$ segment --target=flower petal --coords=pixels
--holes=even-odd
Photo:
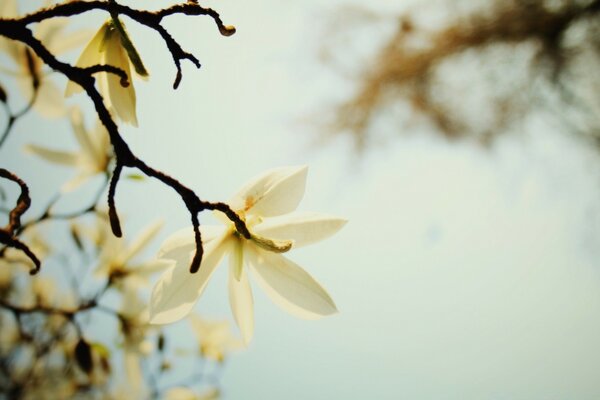
[[[49,118],[53,118],[62,117],[66,111],[63,96],[59,89],[50,79],[47,75],[42,75],[40,70],[39,80],[40,78],[40,85],[37,90],[33,108],[44,117]],[[27,69],[23,68],[24,76],[15,79],[21,92],[26,99],[33,99],[33,91],[32,80]],[[42,62],[36,56],[34,64]]]
[[[80,186],[87,180],[92,176],[92,174],[85,172],[84,172],[77,175],[73,178],[66,182],[61,186],[60,190],[62,193],[66,193],[74,190]]]
[[[243,248],[242,243],[240,239],[233,241],[232,251],[229,258],[230,264],[230,271],[233,272],[234,276],[237,281],[240,281],[243,269]]]
[[[276,217],[268,218],[253,228],[253,232],[270,239],[281,240],[293,240],[292,248],[296,248],[320,241],[334,234],[342,228],[348,222],[345,219],[324,214],[308,212],[299,212]]]
[[[78,160],[78,155],[74,153],[48,149],[37,145],[30,144],[25,146],[25,151],[36,155],[50,162],[63,165],[72,166],[76,165]]]
[[[77,68],[78,67],[84,68],[102,63],[103,54],[102,49],[102,45],[108,26],[105,22],[86,46],[82,52],[76,63]],[[76,83],[72,81],[68,81],[66,89],[65,96],[68,97],[75,93],[81,92],[84,89]]]
[[[18,13],[17,0],[3,0],[0,4],[0,18],[13,18],[18,16]]]
[[[124,363],[126,374],[128,386],[136,393],[140,390],[142,383],[143,377],[141,369],[140,361],[138,352],[130,346],[125,346],[123,350]]]
[[[94,160],[97,158],[95,149],[85,128],[83,120],[83,116],[81,111],[78,107],[73,107],[70,111],[69,116],[72,128],[76,139],[83,152],[87,158]]]
[[[55,118],[65,116],[66,110],[63,96],[59,88],[50,80],[48,76],[44,76],[41,81],[35,101],[34,106],[35,110],[43,116],[49,118]]]
[[[164,400],[196,400],[199,398],[194,391],[187,387],[174,387],[167,390],[164,395]]]
[[[19,52],[23,50],[24,46],[20,43],[16,41],[0,37],[0,49],[8,54],[15,62],[19,63]],[[18,9],[16,0],[2,0],[0,3],[0,18],[14,18],[18,16]]]
[[[202,263],[198,272],[190,275],[189,268],[192,255],[176,261],[175,265],[165,272],[159,279],[153,290],[150,301],[150,324],[165,324],[177,321],[187,316],[202,293],[209,279],[220,262],[223,256],[230,246],[229,236],[225,234],[219,238],[212,241],[206,246]]]
[[[108,132],[102,122],[98,119],[96,119],[96,123],[94,129],[88,137],[94,150],[95,158],[95,164],[98,169],[104,171],[109,161],[112,154],[112,149]]]
[[[230,268],[228,280],[229,298],[230,306],[236,322],[240,330],[245,344],[247,345],[252,338],[254,328],[253,299],[251,288],[249,283],[247,271],[241,267],[240,277],[236,276],[236,258],[233,253],[230,257]]]
[[[53,44],[61,42],[63,38],[62,36],[66,39],[69,36],[65,35],[61,35],[68,23],[68,19],[58,18],[53,19],[48,19],[41,22],[35,26],[35,37],[39,39],[53,54],[57,54]]]
[[[265,292],[275,303],[286,311],[301,318],[313,319],[332,314],[337,312],[337,308],[329,295],[313,277],[296,264],[279,254],[259,250],[254,245],[247,245],[245,255],[249,257],[250,265],[256,273],[257,280]]]
[[[90,39],[94,33],[94,31],[90,29],[82,29],[66,33],[61,32],[61,35],[50,43],[48,47],[51,52],[56,55],[65,53],[75,49],[79,48],[86,43],[88,43]]]
[[[159,221],[149,226],[141,233],[139,235],[135,241],[131,243],[120,258],[121,264],[125,265],[136,255],[156,236],[164,223]]]
[[[237,211],[243,210],[249,213],[261,216],[274,216],[284,214],[295,210],[302,198],[304,193],[307,170],[307,166],[296,166],[292,167],[284,167],[270,170],[254,178],[243,187],[229,203],[232,208]]]
[[[178,231],[168,237],[163,243],[160,248],[157,256],[158,258],[173,259],[178,259],[195,251],[196,247],[194,234],[192,226],[189,226]],[[201,225],[200,228],[201,236],[203,245],[206,245],[215,238],[221,235],[225,232],[225,227],[209,225]]]
[[[123,70],[127,75],[129,82],[129,86],[124,88],[121,84],[121,80],[116,74],[105,74],[110,102],[116,114],[123,122],[132,124],[134,126],[138,125],[136,114],[136,97],[131,76],[130,63],[126,52],[121,45],[119,34],[115,31],[110,36],[105,45],[105,55],[104,60],[106,64],[114,66]]]
[[[128,282],[132,286],[138,287],[142,287],[148,285],[151,276],[158,272],[162,272],[173,264],[167,260],[160,260],[156,259],[151,261],[146,262],[140,265],[133,265],[128,267],[128,274],[126,278]]]

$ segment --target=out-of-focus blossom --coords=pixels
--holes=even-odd
[[[196,335],[201,356],[220,362],[223,362],[227,354],[233,351],[243,348],[243,342],[232,334],[229,322],[225,321],[211,321],[201,318],[194,314],[190,314],[189,319],[192,327]]]
[[[335,304],[329,295],[314,278],[293,262],[279,254],[290,249],[320,241],[334,234],[346,223],[344,219],[327,215],[294,211],[303,197],[307,171],[307,167],[285,167],[271,170],[251,180],[234,197],[228,204],[245,222],[251,234],[251,239],[244,238],[229,220],[225,219],[225,227],[202,227],[204,257],[198,273],[193,275],[189,273],[190,262],[195,250],[194,239],[191,228],[172,235],[161,247],[159,257],[175,261],[174,266],[162,275],[153,290],[150,306],[151,323],[163,324],[173,322],[187,316],[202,293],[209,279],[225,254],[229,254],[229,297],[232,313],[246,343],[250,341],[253,331],[253,299],[246,270],[250,269],[269,297],[286,311],[304,318],[317,318],[337,312]]]
[[[0,314],[0,326],[2,326],[2,329],[0,329],[0,354],[4,354],[8,352],[15,347],[15,344],[19,341],[20,337],[19,331],[18,324],[13,313],[8,311],[3,310]],[[1,288],[0,290],[0,296],[1,294]],[[0,264],[0,268],[2,267]]]
[[[76,176],[64,184],[61,189],[64,191],[70,191],[76,188],[89,179],[97,175],[106,173],[107,168],[112,156],[112,149],[110,145],[108,134],[103,124],[97,119],[96,124],[92,131],[86,130],[81,111],[77,108],[72,108],[70,114],[71,123],[74,134],[79,146],[79,150],[74,152],[55,150],[32,144],[25,146],[26,151],[36,155],[50,162],[68,166],[75,168],[78,172]]]
[[[99,277],[107,277],[113,280],[117,288],[123,289],[131,287],[135,288],[147,285],[151,276],[155,273],[162,271],[170,265],[169,261],[152,259],[148,261],[135,262],[136,258],[158,233],[162,226],[160,222],[155,223],[145,228],[132,243],[127,244],[125,239],[116,237],[112,232],[107,218],[98,217],[95,229],[87,230],[82,227],[78,228],[86,235],[91,238],[93,243],[100,249],[95,275]]]
[[[14,66],[7,68],[0,67],[0,71],[13,75],[27,102],[32,98],[34,89],[33,84],[35,77],[39,82],[38,92],[33,106],[43,117],[58,117],[64,115],[65,111],[64,102],[64,97],[60,90],[51,80],[49,71],[44,71],[44,62],[38,57],[26,46],[19,42],[0,37],[0,51],[6,53]],[[89,36],[89,32],[84,30],[66,33],[64,32],[68,19],[52,18],[35,25],[34,36],[44,44],[52,54],[58,55],[80,46]],[[1,0],[0,5],[0,18],[13,18],[19,16],[17,0]]]
[[[134,288],[129,288],[124,290],[120,312],[122,316],[121,322],[121,326],[123,337],[123,355],[127,386],[132,398],[138,398],[142,397],[145,390],[144,383],[144,379],[141,367],[142,358],[148,355],[152,352],[153,348],[152,342],[148,339],[148,334],[152,327],[148,322],[148,313],[147,306],[141,299]]]
[[[185,387],[174,387],[166,391],[164,397],[165,400],[218,400],[220,397],[220,393],[218,389],[212,388],[200,394],[196,393],[192,389]]]

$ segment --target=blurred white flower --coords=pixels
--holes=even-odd
[[[164,399],[167,400],[218,400],[220,397],[220,393],[218,389],[212,388],[208,390],[201,394],[198,394],[189,388],[185,387],[173,387],[165,392]]]
[[[44,62],[38,57],[26,46],[19,42],[0,37],[0,51],[6,53],[14,66],[8,69],[0,67],[0,71],[10,74],[14,77],[27,102],[31,99],[33,94],[33,74],[39,79],[39,84],[37,96],[33,106],[35,110],[45,117],[58,117],[64,115],[65,111],[64,102],[64,97],[60,90],[49,78],[50,71],[43,71]],[[83,30],[67,33],[63,32],[69,20],[63,18],[52,18],[35,25],[34,36],[42,42],[52,54],[57,55],[64,53],[81,45],[89,36],[89,31]],[[0,5],[0,18],[13,18],[19,16],[17,0],[1,0]]]
[[[244,220],[252,236],[249,240],[237,232],[234,225],[226,218],[224,227],[202,226],[204,256],[199,271],[192,276],[188,271],[195,248],[194,239],[191,228],[174,234],[164,242],[158,256],[175,261],[173,266],[160,277],[152,293],[150,305],[151,323],[162,324],[177,321],[188,314],[202,293],[209,279],[225,254],[229,254],[229,277],[228,281],[230,306],[245,343],[249,343],[253,333],[253,299],[247,273],[249,269],[270,298],[285,310],[297,316],[305,318],[317,318],[335,313],[337,309],[332,299],[316,280],[299,266],[278,253],[319,241],[334,234],[347,222],[343,219],[327,215],[294,211],[303,197],[307,171],[307,167],[285,167],[268,171],[248,182],[228,204]]]
[[[98,263],[94,273],[96,277],[112,279],[116,288],[124,291],[130,288],[138,288],[148,285],[150,277],[155,273],[162,271],[170,265],[169,261],[153,259],[147,261],[135,262],[136,258],[158,233],[162,226],[162,222],[157,222],[145,228],[132,243],[127,244],[125,239],[116,237],[112,232],[107,217],[102,214],[97,217],[95,226],[91,229],[84,226],[74,226],[76,230],[84,236],[89,238],[99,250]]]
[[[137,62],[142,63],[137,54],[120,21],[122,31],[118,29],[114,20],[107,20],[102,26],[84,49],[76,63],[76,66],[83,68],[101,64],[109,65],[119,68],[127,74],[129,84],[126,88],[122,86],[120,77],[114,74],[104,72],[96,74],[100,92],[108,109],[124,122],[137,127],[138,123],[136,113],[136,95],[132,80],[132,75],[130,66],[132,53],[137,56]],[[83,90],[80,86],[73,81],[69,81],[65,93],[67,97]],[[142,65],[142,74],[148,75]],[[129,45],[129,49],[124,48],[125,44]]]
[[[141,364],[141,358],[147,356],[152,352],[153,348],[152,342],[148,339],[148,334],[152,327],[148,322],[148,311],[147,306],[137,294],[135,289],[130,287],[124,290],[120,312],[121,316],[121,327],[124,340],[123,343],[123,357],[127,386],[132,397],[143,397],[141,394],[145,391],[143,374]]]
[[[74,152],[70,152],[55,150],[32,144],[26,145],[25,150],[46,160],[53,163],[74,167],[79,172],[76,176],[64,184],[61,188],[62,191],[70,191],[76,188],[92,177],[96,175],[105,173],[112,156],[112,149],[110,145],[109,137],[105,127],[97,118],[96,125],[93,131],[87,131],[84,125],[83,117],[81,111],[77,108],[72,108],[70,114],[71,125],[80,149]]]
[[[229,322],[225,321],[210,321],[202,318],[192,313],[189,318],[193,330],[196,335],[199,347],[200,354],[204,357],[220,362],[224,361],[226,356],[229,352],[241,349],[243,346],[243,342],[232,334]]]

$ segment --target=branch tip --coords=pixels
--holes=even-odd
[[[228,37],[233,35],[236,33],[236,29],[234,26],[230,25],[219,25],[219,30],[222,36]]]

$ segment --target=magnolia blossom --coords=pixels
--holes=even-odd
[[[131,123],[134,127],[138,125],[136,113],[136,96],[131,77],[130,58],[123,44],[125,40],[130,43],[129,39],[124,39],[121,33],[116,27],[113,20],[106,21],[84,49],[75,65],[82,68],[103,64],[119,68],[127,74],[129,84],[126,88],[122,86],[120,77],[114,74],[105,72],[97,74],[97,78],[99,85],[99,90],[103,97],[107,108],[125,123]],[[82,88],[73,81],[69,81],[64,95],[68,97],[77,92],[81,92]]]
[[[17,41],[7,39],[0,36],[0,50],[8,55],[14,67],[9,69],[0,67],[0,71],[7,73],[13,76],[19,88],[27,100],[31,99],[33,95],[32,74],[39,79],[36,98],[33,106],[35,110],[45,117],[56,117],[64,115],[65,111],[63,95],[58,87],[48,78],[49,72],[43,70],[44,62],[25,45]],[[68,19],[52,18],[35,25],[34,36],[42,42],[51,53],[58,55],[68,51],[84,43],[89,34],[86,30],[82,30],[65,34],[64,30],[67,24]],[[13,18],[19,15],[16,0],[0,0],[0,18]],[[31,61],[31,66],[28,60],[28,54]]]
[[[100,249],[97,266],[94,273],[98,277],[109,277],[115,283],[116,287],[123,290],[142,287],[147,285],[151,276],[156,273],[162,271],[169,266],[169,261],[153,259],[148,261],[134,262],[137,257],[157,234],[162,226],[160,222],[155,223],[144,229],[132,243],[127,244],[125,240],[114,236],[106,217],[99,216],[96,226],[92,230],[79,226],[74,228],[91,239],[94,244]]]
[[[202,318],[192,313],[189,319],[193,330],[197,337],[200,353],[204,357],[220,362],[224,361],[227,354],[232,351],[239,350],[243,345],[242,341],[234,336],[230,329],[230,324],[226,321],[210,321]]]
[[[70,114],[71,125],[80,149],[74,152],[70,152],[55,150],[31,144],[26,146],[25,150],[42,158],[50,162],[74,167],[79,172],[73,179],[65,183],[61,189],[64,191],[70,191],[76,188],[92,177],[96,175],[105,173],[112,156],[111,148],[108,134],[103,124],[97,119],[94,130],[88,132],[84,126],[82,112],[77,108],[72,108]]]
[[[188,271],[195,249],[194,239],[191,228],[177,233],[166,240],[159,253],[159,257],[174,260],[174,265],[161,276],[152,293],[150,307],[151,323],[162,324],[177,321],[188,314],[202,293],[209,279],[224,256],[229,254],[229,277],[228,281],[230,305],[236,322],[246,343],[250,341],[253,331],[253,299],[248,278],[249,270],[271,299],[285,310],[299,317],[314,318],[329,315],[337,311],[335,304],[329,295],[314,278],[293,262],[280,253],[319,241],[336,233],[345,223],[344,219],[322,214],[294,211],[303,197],[307,171],[307,167],[286,167],[271,170],[251,180],[229,202],[230,207],[244,220],[251,234],[251,239],[247,239],[237,232],[234,225],[226,218],[224,227],[202,226],[204,256],[199,271],[193,275]]]

